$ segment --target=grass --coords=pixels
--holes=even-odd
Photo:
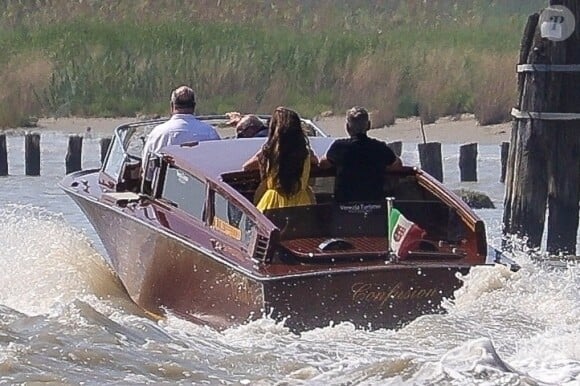
[[[537,9],[544,2],[532,1],[524,6],[513,0],[499,2],[474,0],[461,2],[448,0],[416,1],[291,1],[269,6],[248,0],[217,1],[201,0],[187,7],[171,0],[137,0],[130,2],[62,2],[55,0],[6,0],[0,7],[0,63],[4,67],[0,79],[5,86],[0,93],[0,126],[16,125],[30,115],[60,116],[64,115],[103,116],[167,113],[169,92],[175,85],[191,84],[198,93],[198,113],[222,113],[226,111],[267,112],[279,105],[290,105],[308,117],[327,110],[343,111],[356,103],[372,109],[375,126],[393,124],[395,117],[419,114],[428,122],[444,115],[473,111],[483,125],[507,119],[516,88],[514,68],[519,43],[527,14]]]

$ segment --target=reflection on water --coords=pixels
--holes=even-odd
[[[559,268],[532,261],[524,252],[516,252],[514,257],[523,268],[516,274],[503,267],[478,267],[462,278],[465,283],[453,299],[444,303],[446,315],[425,315],[399,330],[362,331],[347,323],[305,332],[299,336],[267,318],[221,332],[171,316],[161,321],[150,320],[130,300],[106,264],[96,235],[83,215],[56,185],[64,173],[64,156],[67,139],[65,135],[53,134],[42,137],[42,168],[40,177],[23,177],[23,137],[9,137],[10,177],[0,179],[0,321],[0,381],[7,383],[39,382],[104,384],[111,383],[251,384],[472,385],[578,385],[580,381],[580,268],[576,262]],[[492,244],[500,245],[503,186],[496,181],[499,175],[499,146],[480,147],[479,183],[458,183],[457,147],[444,147],[445,177],[447,185],[484,190],[499,205],[499,209],[478,211],[486,222]],[[96,167],[99,162],[98,138],[85,141],[84,167]],[[407,163],[417,163],[413,147],[404,150],[403,157]]]

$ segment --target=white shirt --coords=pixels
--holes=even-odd
[[[188,142],[197,141],[218,140],[220,138],[215,129],[210,125],[204,122],[197,120],[193,114],[173,114],[169,120],[155,127],[149,134],[143,148],[142,157],[143,161],[147,160],[148,153],[158,153],[163,148],[169,145],[179,145]]]

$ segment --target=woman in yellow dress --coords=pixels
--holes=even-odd
[[[244,170],[252,170],[259,169],[262,179],[265,184],[265,193],[259,199],[256,206],[262,212],[268,209],[293,206],[314,204],[314,196],[308,184],[311,166],[318,163],[318,159],[311,149],[307,137],[302,128],[299,115],[293,110],[283,107],[277,107],[273,113],[270,121],[268,137],[261,149],[243,165]]]

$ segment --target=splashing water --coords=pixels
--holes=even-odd
[[[104,260],[85,235],[68,225],[62,217],[44,209],[23,205],[0,207],[0,238],[5,246],[0,251],[0,262],[4,274],[0,276],[0,318],[4,326],[0,332],[11,341],[0,349],[0,372],[11,375],[11,381],[30,380],[75,383],[88,381],[133,383],[166,382],[178,383],[297,384],[417,385],[426,384],[472,385],[577,385],[580,378],[580,317],[579,266],[571,263],[563,269],[537,263],[524,252],[514,252],[513,258],[523,267],[516,273],[502,266],[477,267],[462,278],[464,284],[444,306],[447,314],[422,316],[399,330],[358,331],[348,322],[295,335],[281,323],[265,318],[221,332],[171,316],[158,322],[147,319],[130,301]],[[82,370],[70,371],[70,362]],[[24,363],[36,363],[32,371]]]
[[[43,209],[25,205],[10,205],[0,209],[0,236],[3,246],[0,250],[0,270],[6,274],[0,275],[0,304],[30,315],[48,313],[56,307],[67,304],[77,298],[86,295],[101,297],[108,297],[121,290],[111,271],[86,237],[66,223],[62,217]]]

